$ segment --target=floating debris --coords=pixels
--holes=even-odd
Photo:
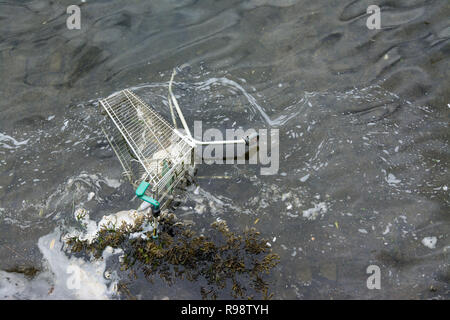
[[[396,178],[393,174],[389,173],[385,179],[388,184],[392,186],[393,185],[395,185],[401,182],[401,180]]]
[[[301,178],[300,179],[301,182],[305,182],[309,179],[310,175],[311,174],[307,174]]]
[[[436,237],[425,237],[424,239],[423,237],[422,244],[425,246],[431,249],[434,249],[436,247],[437,239]]]
[[[322,202],[318,203],[314,203],[314,207],[306,210],[303,210],[303,217],[308,219],[309,220],[315,220],[320,213],[326,213],[327,211],[327,207],[325,202]]]
[[[9,269],[4,270],[7,272],[14,273],[23,274],[26,278],[31,279],[35,277],[40,271],[40,270],[32,266],[16,266],[16,267]]]

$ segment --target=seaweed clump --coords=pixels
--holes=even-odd
[[[26,278],[31,279],[33,279],[40,271],[40,270],[32,266],[16,266],[16,267],[8,269],[5,269],[6,272],[23,274]]]
[[[130,270],[134,275],[133,266],[140,268],[146,278],[151,282],[156,274],[171,284],[177,279],[186,279],[190,281],[196,281],[202,278],[206,280],[208,287],[201,287],[200,292],[203,299],[217,299],[218,290],[223,290],[229,287],[231,296],[235,298],[260,298],[269,299],[273,296],[268,291],[268,284],[263,278],[279,263],[279,256],[271,252],[266,240],[260,237],[260,233],[253,228],[246,228],[240,235],[230,231],[225,221],[221,220],[211,224],[211,236],[199,235],[186,225],[178,221],[174,214],[166,213],[161,214],[159,225],[160,229],[158,238],[152,239],[151,232],[143,233],[144,237],[130,237],[131,232],[142,232],[142,226],[151,221],[151,216],[143,216],[140,221],[133,226],[123,224],[118,228],[102,228],[95,239],[90,242],[73,237],[66,241],[73,252],[90,252],[97,258],[101,257],[103,250],[108,246],[115,248],[122,248],[125,253],[121,260],[122,270]]]

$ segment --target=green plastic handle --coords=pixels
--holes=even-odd
[[[145,193],[147,189],[150,185],[148,182],[144,181],[140,183],[140,184],[136,190],[136,194],[138,198],[151,204],[155,210],[158,210],[160,206],[159,202],[152,198],[146,195],[145,194]]]

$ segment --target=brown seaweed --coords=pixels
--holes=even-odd
[[[255,298],[248,294],[250,286],[263,299],[269,299],[273,296],[268,293],[268,284],[263,278],[279,263],[279,256],[272,252],[265,239],[261,238],[255,228],[247,228],[240,234],[230,231],[225,220],[217,221],[211,224],[210,236],[199,235],[189,227],[177,221],[175,215],[166,213],[161,215],[159,224],[160,230],[158,238],[154,239],[149,231],[146,239],[140,238],[129,239],[129,233],[142,231],[142,223],[151,221],[151,216],[144,216],[136,223],[134,227],[124,224],[117,228],[102,228],[92,242],[84,241],[74,237],[66,240],[72,252],[84,252],[91,253],[97,258],[101,257],[103,250],[108,246],[115,248],[122,248],[125,253],[121,262],[121,270],[129,270],[136,276],[133,267],[140,268],[147,280],[152,281],[157,274],[169,284],[173,284],[176,279],[186,279],[190,281],[197,281],[200,277],[206,280],[209,288],[202,287],[200,293],[203,299],[216,299],[218,295],[218,290],[223,290],[229,285],[231,295],[236,298]]]

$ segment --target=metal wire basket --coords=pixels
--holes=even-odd
[[[103,128],[104,133],[123,167],[125,175],[136,188],[136,193],[139,198],[150,203],[155,212],[159,212],[160,207],[164,206],[177,185],[185,177],[188,169],[194,167],[194,151],[196,146],[208,144],[248,144],[248,139],[242,139],[222,141],[211,141],[207,142],[196,140],[192,136],[176,99],[171,90],[175,70],[169,83],[169,95],[168,99],[173,122],[173,126],[142,100],[128,89],[115,93],[104,99],[100,100],[100,104],[104,109],[113,125]],[[174,105],[185,132],[178,131],[173,107]]]
[[[175,133],[174,128],[148,105],[129,90],[123,90],[99,101],[114,125],[110,131],[103,130],[110,144],[121,163],[124,169],[124,173],[132,184],[137,187],[144,181],[149,183],[150,187],[147,191],[151,197],[160,203],[164,202],[164,198],[171,192],[185,175],[187,168],[193,165],[193,155],[194,145],[190,144],[179,135]]]

